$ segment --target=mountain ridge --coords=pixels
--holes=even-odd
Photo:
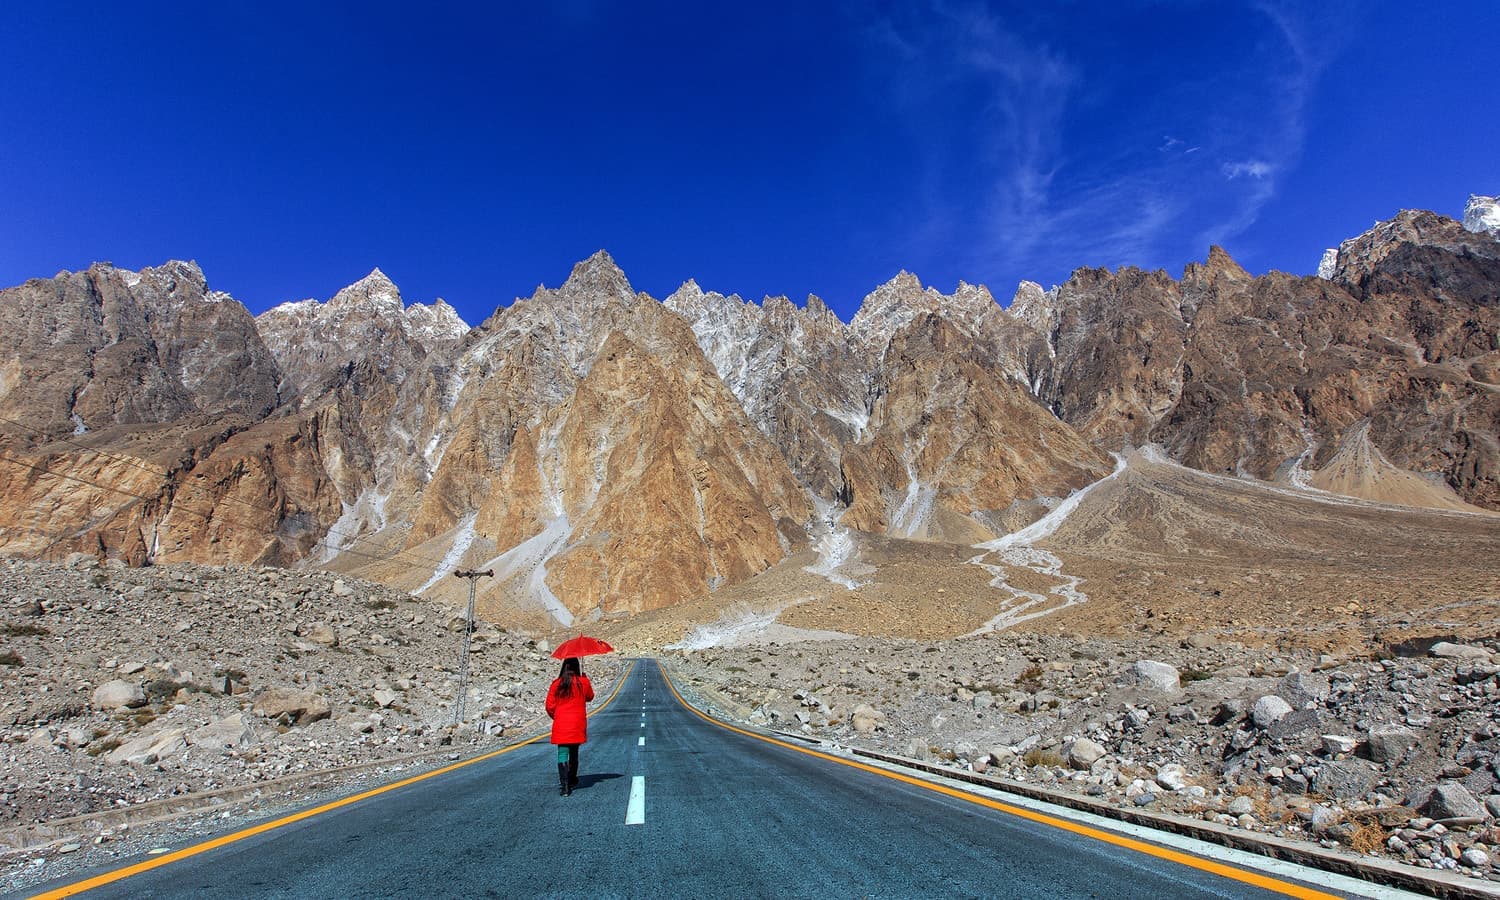
[[[849,531],[895,539],[979,543],[1013,531],[1114,469],[1109,455],[1151,443],[1202,472],[1367,491],[1397,484],[1418,501],[1500,509],[1500,346],[1496,346],[1500,240],[1429,212],[1408,211],[1342,244],[1327,276],[1251,275],[1217,245],[1175,279],[1162,270],[1080,268],[1054,289],[1023,281],[1005,309],[987,288],[962,282],[946,295],[904,270],[875,289],[846,324],[813,295],[800,307],[783,296],[755,302],[706,290],[690,279],[661,301],[637,290],[606,250],[578,262],[557,288],[540,287],[469,329],[445,303],[409,304],[379,268],[323,301],[286,303],[253,317],[229,295],[211,290],[197,265],[177,261],[132,273],[102,265],[0,291],[0,395],[20,414],[0,434],[15,463],[0,481],[13,510],[0,520],[0,551],[49,557],[79,550],[138,563],[176,559],[318,564],[362,572],[442,600],[458,590],[439,577],[445,565],[492,563],[510,572],[480,598],[491,613],[557,625],[669,606],[754,576],[807,546],[846,546]],[[1401,472],[1438,478],[1455,499],[1436,499]],[[405,552],[419,567],[389,564]]]

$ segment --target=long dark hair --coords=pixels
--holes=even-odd
[[[557,697],[566,697],[572,694],[575,680],[582,674],[578,657],[569,657],[563,661],[558,679]]]

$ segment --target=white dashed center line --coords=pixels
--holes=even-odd
[[[638,737],[638,746],[645,746],[645,740],[644,736]]]
[[[625,825],[636,825],[643,824],[645,820],[645,776],[633,776],[625,821]]]

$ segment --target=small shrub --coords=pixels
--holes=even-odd
[[[20,656],[13,651],[10,650],[0,651],[0,666],[15,667],[23,665],[23,661]]]
[[[167,678],[150,680],[143,685],[143,690],[149,699],[165,699],[174,697],[180,689],[194,687],[188,682],[181,682]]]
[[[101,741],[96,741],[90,744],[85,750],[86,754],[93,757],[101,756],[114,750],[120,746],[123,742],[119,737],[112,737]]]
[[[738,666],[728,666],[724,671],[731,673],[742,673],[747,672],[745,668]]]
[[[1213,677],[1211,673],[1205,670],[1193,669],[1188,669],[1181,672],[1180,679],[1183,682],[1193,682],[1207,680]]]
[[[1043,670],[1040,665],[1033,664],[1024,669],[1017,677],[1017,683],[1021,685],[1027,686],[1033,689],[1040,684]]]
[[[382,598],[366,601],[366,607],[375,610],[388,610],[396,608],[397,604],[394,600]]]
[[[1033,747],[1026,752],[1022,759],[1023,763],[1030,767],[1044,766],[1053,767],[1059,767],[1064,764],[1064,760],[1055,750]]]
[[[42,636],[48,636],[51,632],[43,626],[27,623],[7,623],[0,628],[0,632],[9,637]]]

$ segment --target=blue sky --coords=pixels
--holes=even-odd
[[[0,18],[0,285],[107,260],[133,268],[185,257],[256,312],[287,299],[324,298],[379,265],[411,301],[445,297],[473,324],[541,282],[556,286],[575,261],[606,247],[638,287],[661,298],[688,277],[724,293],[820,295],[847,320],[864,294],[904,267],[946,292],[960,279],[988,284],[1004,302],[1022,277],[1052,285],[1081,265],[1163,267],[1175,275],[1218,242],[1252,271],[1312,272],[1322,250],[1409,206],[1458,216],[1469,192],[1500,194],[1500,121],[1492,44],[1500,29],[1500,3],[1200,2],[623,4],[573,0],[549,4],[76,4],[20,0]]]

